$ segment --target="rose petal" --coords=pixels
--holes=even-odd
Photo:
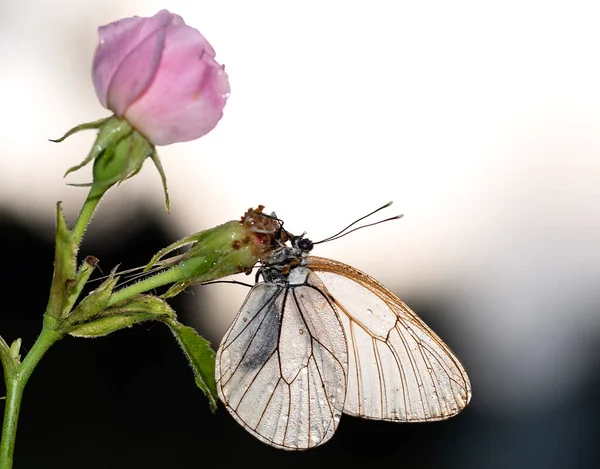
[[[108,100],[109,88],[114,75],[124,59],[148,37],[157,31],[169,25],[179,25],[184,24],[183,19],[177,15],[172,14],[165,9],[150,18],[133,17],[114,22],[99,28],[99,43],[96,49],[93,64],[93,83],[99,100],[104,107],[108,107]]]
[[[165,34],[165,28],[161,28],[148,37],[129,53],[119,65],[110,82],[107,97],[107,107],[113,111],[118,116],[122,116],[126,110],[147,88],[154,78],[163,53]]]
[[[156,145],[165,145],[171,143],[192,140],[205,134],[214,128],[222,116],[224,106],[230,90],[228,79],[223,67],[214,60],[215,51],[202,35],[195,29],[185,26],[170,26],[166,32],[162,60],[152,83],[143,95],[125,111],[125,118]]]

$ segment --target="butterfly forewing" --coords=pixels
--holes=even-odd
[[[298,268],[293,271],[287,284],[259,283],[252,288],[245,302],[224,338],[217,352],[216,363],[217,391],[230,413],[243,425],[260,439],[272,445],[286,449],[306,449],[323,443],[333,436],[343,410],[347,376],[347,348],[343,328],[320,280],[306,268]]]
[[[413,312],[395,295],[374,279],[352,267],[329,259],[310,256],[305,259],[305,266],[314,271],[323,282],[332,298],[343,326],[348,348],[348,384],[344,409],[345,413],[366,418],[410,422],[446,419],[461,411],[469,402],[471,395],[471,386],[467,375],[460,361],[443,341]]]

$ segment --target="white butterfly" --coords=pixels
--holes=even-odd
[[[366,418],[399,422],[421,422],[447,419],[463,410],[471,398],[471,385],[465,369],[449,347],[400,299],[376,280],[355,268],[333,260],[308,255],[314,244],[303,236],[294,236],[281,229],[293,245],[275,249],[270,261],[264,262],[259,272],[264,280],[252,288],[238,314],[223,338],[216,354],[216,380],[218,395],[234,418],[252,434],[269,445],[288,450],[303,450],[323,444],[331,438],[336,430],[342,413]],[[347,233],[348,227],[328,240]]]

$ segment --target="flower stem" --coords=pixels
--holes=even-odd
[[[161,272],[115,292],[111,296],[108,302],[107,307],[138,294],[175,282],[181,279],[182,272],[188,267],[181,265],[179,265]]]
[[[109,187],[94,184],[91,188],[86,200],[79,214],[78,218],[72,231],[74,236],[75,244],[79,245],[83,237],[85,231],[100,200],[108,188]]]
[[[53,330],[44,327],[40,335],[22,363],[15,369],[13,373],[7,373],[5,377],[6,387],[7,392],[4,419],[2,430],[2,436],[0,444],[0,467],[4,469],[10,469],[12,466],[18,420],[23,392],[26,384],[34,369],[43,356],[53,343],[62,338],[62,334]]]

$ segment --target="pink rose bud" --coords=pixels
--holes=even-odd
[[[125,119],[154,145],[163,145],[196,139],[206,134],[214,128],[223,115],[223,109],[230,91],[228,79],[223,67],[214,60],[215,51],[199,31],[185,24],[180,16],[164,10],[149,18],[134,17],[118,21],[99,28],[99,41],[93,61],[93,80],[96,93],[102,105]]]

